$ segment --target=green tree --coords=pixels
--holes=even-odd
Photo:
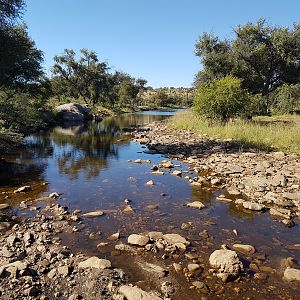
[[[232,41],[222,40],[212,34],[203,33],[196,45],[195,55],[201,58],[203,69],[196,77],[196,83],[206,82],[214,78],[221,78],[230,74],[241,79],[242,87],[247,89],[254,94],[262,94],[264,101],[261,105],[261,111],[267,114],[272,104],[270,94],[278,87],[285,83],[292,84],[300,83],[300,24],[294,24],[292,28],[284,27],[273,27],[266,24],[265,20],[260,20],[256,23],[248,23],[244,25],[239,25],[235,30],[235,37]]]
[[[292,112],[300,110],[300,84],[288,85],[290,84],[284,84],[276,90],[275,95],[275,101],[273,108],[275,112],[280,113],[292,113]]]
[[[200,115],[206,118],[226,122],[231,118],[238,116],[245,115],[250,113],[249,109],[251,101],[251,96],[246,90],[241,88],[241,83],[239,79],[229,75],[223,78],[219,79],[214,79],[208,82],[202,84],[198,89],[194,99],[194,103],[193,107],[195,112]]]
[[[79,59],[76,59],[76,53],[70,49],[65,49],[63,55],[57,56],[54,57],[55,64],[52,68],[52,72],[54,76],[54,80],[56,85],[56,91],[64,90],[64,93],[68,93],[70,97],[81,97],[87,104],[91,104],[93,106],[97,103],[104,103],[107,99],[109,87],[108,82],[108,65],[104,62],[99,62],[98,58],[95,52],[85,49],[81,49],[80,51],[82,55]]]

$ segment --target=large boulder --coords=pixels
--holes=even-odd
[[[91,110],[87,105],[76,103],[69,103],[58,106],[54,109],[59,113],[60,118],[64,121],[71,122],[83,122],[91,118]]]
[[[210,255],[209,262],[211,266],[215,269],[217,269],[217,276],[222,279],[222,281],[226,282],[231,280],[239,276],[240,272],[243,271],[243,265],[238,256],[236,252],[231,250],[216,250]]]

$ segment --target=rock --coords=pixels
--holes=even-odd
[[[102,242],[98,243],[96,247],[99,248],[105,247],[109,245],[109,243],[105,242]]]
[[[157,165],[153,165],[151,168],[152,171],[157,171],[158,170],[158,166]]]
[[[119,288],[119,293],[123,295],[127,300],[161,300],[163,299],[153,293],[149,293],[144,291],[138,287],[136,286],[135,286],[124,285]]]
[[[5,203],[1,203],[0,206],[0,210],[6,209],[9,208],[9,204]]]
[[[287,209],[280,208],[274,209],[276,208],[271,208],[270,210],[270,214],[274,216],[290,219],[291,215],[291,211]]]
[[[56,192],[52,192],[54,193],[50,193],[48,197],[51,198],[55,199],[59,198],[59,194]]]
[[[151,240],[155,241],[163,238],[163,233],[161,232],[152,231],[148,233],[150,240]]]
[[[111,263],[109,260],[105,259],[99,259],[98,257],[94,256],[93,256],[79,263],[78,266],[80,268],[89,268],[106,269],[111,268]]]
[[[134,211],[134,209],[130,206],[132,205],[128,205],[123,209],[123,213],[133,213]]]
[[[278,186],[282,186],[282,187],[286,186],[287,181],[285,176],[281,174],[277,174],[271,179],[270,184],[276,187]]]
[[[81,216],[88,217],[93,217],[100,216],[104,215],[104,212],[100,210],[96,210],[98,211],[87,212],[89,213],[85,213]]]
[[[190,272],[193,272],[199,269],[200,268],[199,264],[188,264],[188,266],[187,267]]]
[[[146,182],[146,185],[150,186],[154,185],[154,183],[151,179],[150,181]]]
[[[291,193],[285,192],[284,194],[283,192],[283,197],[289,200],[296,200],[300,201],[300,192],[295,192]]]
[[[120,251],[131,252],[135,252],[135,249],[132,247],[128,245],[124,244],[120,243],[122,244],[118,244],[114,246],[115,250]]]
[[[227,192],[231,195],[237,196],[242,194],[241,191],[240,191],[236,189],[228,189]]]
[[[57,273],[63,276],[63,277],[67,277],[70,273],[70,267],[68,266],[62,266],[57,268]]]
[[[145,262],[146,263],[139,263],[139,265],[144,271],[152,273],[156,273],[154,274],[160,278],[165,277],[167,275],[168,271],[157,265]]]
[[[141,159],[137,159],[133,162],[136,163],[142,163],[142,160]]]
[[[63,121],[76,122],[83,122],[88,119],[91,118],[91,110],[87,105],[76,103],[68,103],[56,107],[55,110],[56,110]]]
[[[254,254],[256,252],[255,248],[251,245],[237,244],[232,245],[233,249],[241,252],[245,254]]]
[[[211,179],[211,184],[214,185],[220,185],[226,182],[225,181],[223,178],[213,178],[215,179]]]
[[[118,232],[116,233],[115,233],[109,236],[108,239],[109,240],[113,241],[117,241],[119,239],[120,235],[120,233]]]
[[[242,204],[244,208],[251,210],[257,211],[261,211],[265,209],[265,206],[264,205],[249,201],[243,201],[243,203]]]
[[[300,269],[290,268],[288,266],[284,272],[284,274],[283,279],[287,281],[300,281]]]
[[[209,290],[205,283],[200,281],[193,281],[192,284],[192,286],[199,290],[200,290],[201,293],[208,293],[209,291]]]
[[[151,174],[158,175],[164,175],[164,172],[162,171],[156,170],[158,171],[152,171]]]
[[[182,172],[178,170],[174,170],[176,171],[173,171],[172,175],[177,176],[181,176]]]
[[[170,161],[163,161],[162,163],[161,161],[161,166],[164,168],[169,168],[167,169],[174,168],[174,164]]]
[[[150,211],[153,211],[158,209],[158,205],[156,204],[150,204],[146,206],[146,209]]]
[[[176,246],[178,244],[182,244],[188,246],[189,244],[189,242],[183,237],[178,234],[165,234],[164,233],[163,238],[168,244],[174,245]]]
[[[237,277],[243,269],[243,265],[238,256],[236,252],[231,250],[216,250],[210,255],[209,262],[210,264],[213,268],[218,270],[217,276],[221,278],[224,282],[228,281]]]
[[[176,272],[180,272],[182,269],[182,265],[181,265],[177,263],[173,263],[173,266]]]
[[[199,209],[203,209],[205,206],[202,202],[198,201],[194,201],[194,202],[187,203],[186,206]]]
[[[31,190],[31,186],[23,186],[14,191],[14,193],[18,193],[30,191]]]
[[[28,232],[25,232],[23,239],[23,240],[25,244],[26,245],[28,246],[29,245],[34,241],[34,237],[33,233],[26,231]]]
[[[142,235],[135,234],[131,234],[128,238],[128,243],[133,245],[144,246],[148,243],[149,239],[150,238]]]

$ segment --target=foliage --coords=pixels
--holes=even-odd
[[[203,84],[199,87],[194,100],[194,109],[196,113],[206,118],[212,119],[219,120],[223,122],[227,122],[230,118],[249,113],[248,106],[251,101],[251,96],[246,90],[242,89],[240,84],[240,80],[232,76],[227,76],[220,79],[213,79],[209,82]]]
[[[181,112],[177,112],[175,116],[170,119],[169,126],[175,129],[184,129],[208,135],[210,137],[222,139],[232,139],[240,144],[241,148],[246,148],[250,147],[259,150],[274,148],[292,153],[300,154],[300,116],[293,115],[270,117],[257,117],[253,118],[253,121],[246,121],[242,119],[237,119],[232,122],[229,122],[225,125],[217,123],[212,123],[195,114],[190,110]]]
[[[41,51],[37,49],[33,40],[29,36],[27,32],[27,28],[25,24],[19,25],[17,22],[23,11],[24,7],[24,0],[0,0],[0,41],[1,39],[0,48],[0,89],[9,87],[18,88],[23,87],[29,82],[36,81],[43,74],[41,64],[43,60],[43,55]]]
[[[251,93],[263,95],[264,102],[261,106],[262,113],[267,113],[271,105],[269,94],[284,83],[294,84],[299,83],[300,79],[300,24],[294,24],[293,28],[283,27],[273,27],[266,24],[265,20],[260,19],[257,23],[248,23],[244,25],[239,25],[235,30],[235,37],[232,41],[222,40],[212,34],[204,33],[199,39],[196,45],[195,55],[201,57],[201,62],[203,66],[203,70],[196,75],[196,85],[217,78],[221,78],[230,74],[241,79],[242,87],[248,89]]]
[[[296,111],[300,111],[300,84],[288,85],[290,84],[284,84],[276,90],[275,97],[274,111],[277,113],[285,114],[290,113],[292,113]]]

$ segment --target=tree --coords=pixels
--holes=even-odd
[[[68,88],[63,88],[68,92],[70,97],[80,97],[88,104],[94,105],[99,102],[103,103],[107,98],[109,88],[108,83],[108,65],[104,62],[99,62],[96,52],[85,49],[81,49],[80,51],[82,55],[77,61],[76,54],[72,49],[65,49],[63,55],[53,57],[56,64],[52,67],[52,71],[56,84],[66,85]]]
[[[260,19],[256,24],[250,23],[243,25],[239,25],[235,30],[235,37],[232,41],[224,40],[223,41],[211,34],[206,33],[202,35],[196,45],[196,49],[195,54],[201,58],[201,62],[204,68],[196,77],[196,81],[200,83],[205,82],[214,78],[221,78],[230,74],[241,79],[241,83],[242,87],[247,89],[254,94],[262,94],[264,101],[261,106],[262,112],[267,113],[271,106],[269,94],[284,83],[295,84],[300,82],[300,24],[294,24],[293,28],[281,27],[273,27],[266,24],[265,20]]]
[[[291,113],[295,111],[300,111],[300,84],[288,85],[290,84],[284,84],[276,90],[275,97],[275,101],[273,109],[277,112],[280,113]]]
[[[0,80],[0,88],[17,88],[24,87],[26,83],[38,80],[41,75],[43,74],[41,66],[43,59],[43,55],[41,51],[37,49],[33,40],[29,36],[27,32],[27,28],[25,24],[18,25],[17,22],[23,11],[24,7],[24,0],[1,0],[0,3]]]
[[[202,84],[198,89],[194,99],[194,109],[196,113],[206,118],[211,119],[218,120],[223,122],[227,122],[230,118],[250,113],[247,108],[251,102],[251,96],[246,90],[241,88],[241,83],[239,79],[232,76],[227,76],[220,79],[214,79],[209,82]]]

